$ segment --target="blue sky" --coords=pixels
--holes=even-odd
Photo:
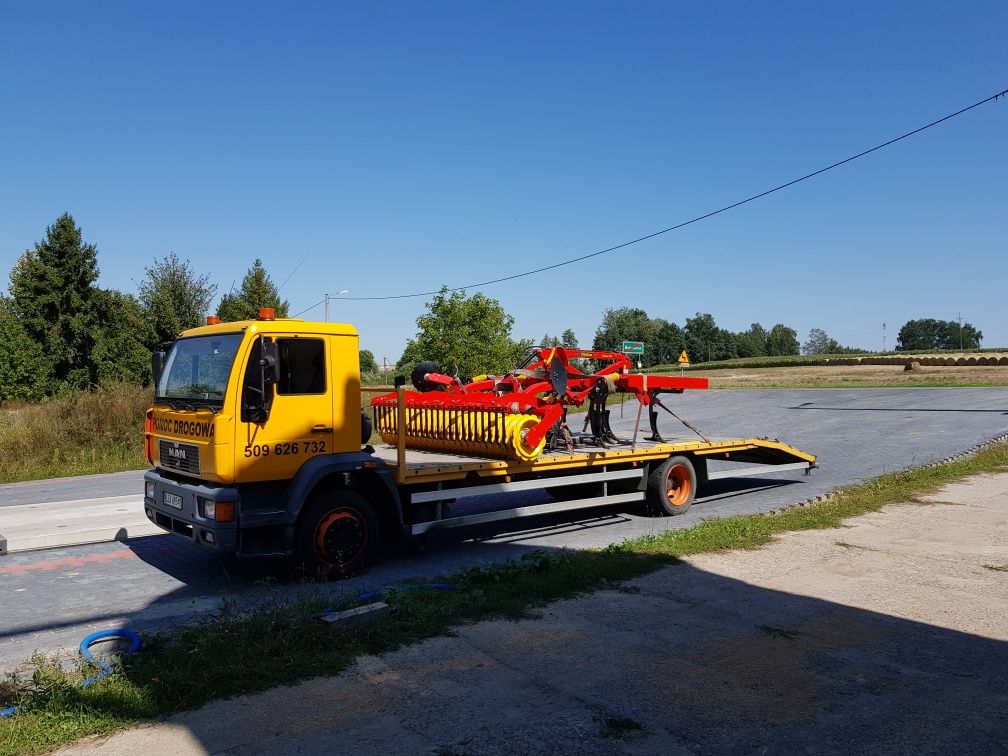
[[[147,265],[173,250],[227,290],[259,256],[279,284],[310,253],[282,290],[295,313],[344,288],[357,297],[424,292],[509,275],[602,249],[707,212],[860,151],[1008,87],[1007,3],[937,3],[240,3],[0,2],[0,7],[0,267],[5,273],[63,211],[70,211],[98,249],[102,285],[134,293]],[[516,317],[514,336],[536,338],[571,327],[589,345],[606,307],[634,306],[681,324],[696,312],[712,312],[720,326],[741,331],[754,321],[794,326],[803,341],[814,326],[846,344],[880,349],[884,321],[890,348],[903,321],[919,317],[968,320],[984,332],[984,346],[1008,346],[1005,302],[1008,99],[1001,99],[864,159],[744,207],[591,261],[483,289]],[[330,302],[331,319],[354,323],[377,359],[397,360],[428,298]]]

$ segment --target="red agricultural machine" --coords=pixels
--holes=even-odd
[[[658,397],[663,393],[680,393],[687,389],[707,389],[707,379],[631,373],[632,363],[624,353],[550,347],[534,348],[522,365],[502,376],[480,376],[468,383],[440,372],[439,366],[431,362],[418,363],[411,376],[416,391],[405,391],[407,447],[533,462],[545,449],[573,451],[575,445],[607,446],[636,443],[636,433],[631,441],[620,440],[610,428],[606,397],[617,392],[631,393],[639,400],[637,428],[642,407],[648,407],[652,441],[662,441],[657,426],[657,406],[666,409]],[[395,392],[373,398],[375,427],[387,444],[397,443],[397,396]],[[567,407],[581,407],[587,400],[589,408],[582,432],[572,432],[567,425]],[[584,372],[590,364],[594,371]]]

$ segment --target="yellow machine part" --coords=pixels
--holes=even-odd
[[[532,461],[540,455],[545,445],[545,437],[534,447],[527,446],[525,439],[528,430],[540,422],[540,417],[529,414],[509,414],[503,410],[479,410],[456,408],[406,407],[406,446],[410,448],[527,461]],[[397,442],[396,406],[375,406],[375,427],[384,442],[394,446]]]

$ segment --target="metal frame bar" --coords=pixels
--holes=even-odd
[[[595,508],[626,502],[638,502],[644,500],[644,492],[633,492],[631,493],[596,497],[560,503],[552,503],[467,515],[415,524],[411,528],[412,535],[419,535],[433,530],[480,524],[502,520],[582,509]]]
[[[478,513],[440,519],[441,509],[438,505],[438,519],[412,525],[410,530],[414,536],[434,530],[481,524],[509,519],[608,506],[623,503],[645,501],[646,492],[642,491],[610,495],[606,484],[600,496],[564,502],[557,502]],[[556,478],[542,478],[531,480],[448,489],[417,493],[410,498],[412,503],[438,502],[448,498],[462,498],[467,496],[502,493],[572,485],[640,477],[645,468],[628,469]],[[808,462],[799,462],[738,468],[708,473],[707,480],[757,476],[802,469],[809,473],[814,465]]]
[[[411,503],[422,503],[447,499],[455,499],[470,496],[495,494],[566,486],[587,483],[641,477],[643,468],[630,469],[555,478],[544,478],[506,483],[492,484],[416,493],[411,495]]]
[[[805,462],[798,463],[788,463],[776,465],[764,465],[748,468],[735,468],[728,470],[713,472],[708,472],[707,479],[712,480],[736,477],[749,477],[801,469],[808,471],[812,468],[811,463]]]

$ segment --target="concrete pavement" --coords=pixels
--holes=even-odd
[[[836,529],[790,533],[761,550],[697,556],[610,590],[547,606],[533,619],[479,623],[378,657],[363,657],[344,674],[220,702],[106,738],[88,739],[60,754],[312,754],[483,754],[908,753],[960,754],[1008,752],[1008,695],[1002,681],[1008,655],[1008,471],[959,482],[923,499],[857,518]]]
[[[131,495],[14,505],[0,509],[0,520],[3,524],[0,539],[5,541],[5,551],[11,553],[121,540],[158,534],[165,532],[148,520],[144,512],[142,493]]]
[[[118,473],[30,481],[0,486],[0,554],[21,552],[119,540],[162,532],[148,521],[142,508],[143,470]]]

